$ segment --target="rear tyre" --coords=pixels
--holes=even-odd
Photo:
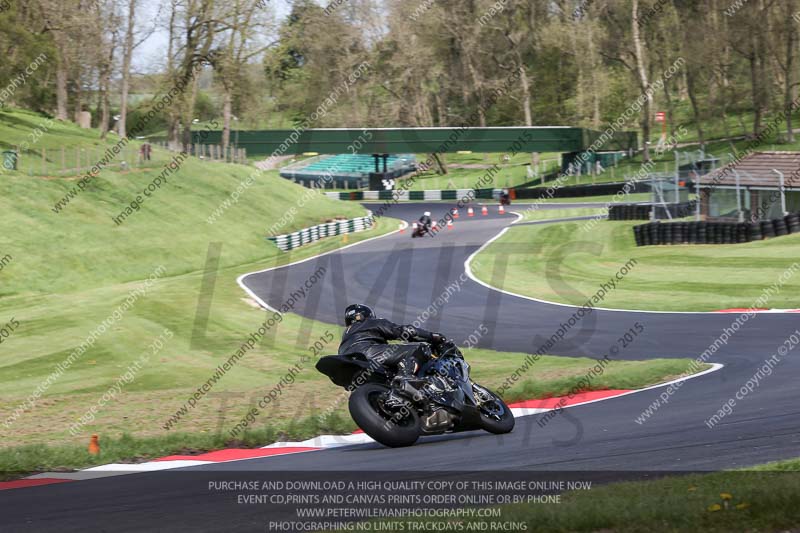
[[[376,441],[386,446],[393,447],[401,447],[413,445],[419,439],[419,418],[414,408],[405,408],[393,410],[385,407],[384,402],[390,391],[389,387],[378,384],[365,384],[355,390],[349,398],[349,411],[356,424],[368,435]]]
[[[480,412],[480,422],[483,429],[491,433],[498,434],[504,434],[512,431],[515,424],[515,419],[510,409],[504,401],[496,394],[490,390],[473,382],[473,390],[479,403],[478,408]]]

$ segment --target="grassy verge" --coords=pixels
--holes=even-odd
[[[173,454],[192,454],[231,446],[258,447],[283,439],[305,439],[324,433],[348,433],[356,428],[346,410],[346,393],[310,367],[303,369],[293,384],[284,391],[279,402],[246,431],[232,438],[229,431],[253,404],[279,380],[283,368],[252,370],[258,366],[271,367],[271,358],[253,356],[245,364],[262,384],[246,383],[241,372],[224,385],[225,391],[203,399],[175,431],[164,431],[160,424],[171,415],[178,403],[193,390],[172,389],[168,391],[125,392],[104,408],[96,420],[76,440],[62,433],[66,425],[64,411],[82,404],[81,400],[93,399],[98,395],[61,395],[50,398],[60,406],[53,410],[36,410],[36,421],[42,425],[40,433],[26,437],[41,443],[0,448],[0,473],[7,478],[19,477],[28,473],[78,468],[111,462],[136,462]],[[597,364],[593,359],[543,356],[535,362],[535,371],[516,382],[504,395],[508,402],[565,395]],[[591,390],[640,388],[686,375],[690,367],[689,359],[657,359],[645,361],[612,361],[590,383]],[[501,354],[489,350],[471,349],[465,355],[473,367],[473,379],[496,390],[521,364],[525,354]],[[101,454],[89,456],[86,446],[91,432],[101,435]],[[290,314],[282,325],[282,337],[300,329],[300,319]],[[339,327],[314,323],[314,329],[325,328],[339,333]]]
[[[491,282],[511,291],[552,301],[581,305],[633,258],[635,264],[597,306],[612,308],[680,311],[707,311],[750,306],[783,275],[787,278],[781,288],[769,298],[767,305],[773,308],[800,308],[800,276],[785,274],[795,262],[800,235],[791,235],[769,240],[735,245],[691,245],[635,247],[632,227],[642,222],[599,221],[589,226],[581,221],[539,226],[515,226],[484,250],[474,268],[476,275],[485,281],[498,278],[494,271],[504,272],[504,278]],[[507,266],[501,267],[499,261],[507,261]]]
[[[652,198],[651,193],[631,193],[621,197],[614,195],[606,195],[582,197],[575,197],[557,198],[537,200],[520,199],[515,202],[519,203],[538,203],[547,204],[570,203],[602,203],[604,204],[611,203],[651,202]]]
[[[537,209],[513,208],[512,206],[512,211],[522,215],[521,221],[533,221],[580,217],[598,215],[604,215],[608,212],[607,208],[602,207],[594,208],[575,208],[553,209]]]
[[[717,532],[744,531],[789,531],[797,527],[797,510],[800,506],[800,460],[795,459],[763,465],[746,471],[730,471],[708,474],[674,476],[651,481],[642,481],[593,486],[590,490],[570,491],[561,494],[560,503],[518,504],[499,507],[501,518],[481,519],[464,519],[462,523],[464,530],[489,531],[493,523],[498,524],[525,523],[529,532],[594,532],[598,531],[633,532],[665,531],[684,532],[706,531]],[[406,523],[404,527],[406,531],[413,531],[414,527]]]

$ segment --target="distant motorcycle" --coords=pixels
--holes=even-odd
[[[418,223],[414,223],[411,235],[412,238],[423,237],[430,233],[430,229],[428,226]]]
[[[317,370],[330,377],[334,384],[349,389],[355,388],[349,397],[349,410],[353,419],[362,430],[376,441],[390,447],[399,447],[413,445],[420,436],[481,429],[497,434],[512,432],[516,420],[507,405],[497,394],[469,379],[470,367],[456,345],[450,340],[440,345],[430,359],[416,374],[424,384],[419,389],[420,393],[414,398],[402,391],[394,391],[404,399],[403,405],[390,407],[386,401],[392,391],[393,371],[371,362],[361,354],[334,355],[322,357],[316,365]],[[427,350],[433,350],[430,345],[423,343]]]

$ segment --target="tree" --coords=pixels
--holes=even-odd
[[[650,161],[649,143],[650,135],[650,118],[653,100],[652,90],[648,76],[646,64],[647,62],[646,52],[640,30],[639,5],[639,0],[632,0],[631,13],[632,40],[636,65],[636,72],[638,76],[639,85],[645,97],[642,118],[643,156],[643,161]]]
[[[784,0],[780,2],[780,9],[776,9],[773,14],[775,20],[772,27],[776,30],[773,37],[775,41],[772,46],[774,53],[770,54],[775,60],[779,68],[777,70],[781,74],[783,94],[783,110],[790,110],[796,93],[796,58],[798,42],[797,21],[795,17],[797,12],[797,0]],[[786,112],[786,140],[789,144],[794,142],[794,137],[791,112]]]
[[[228,148],[230,142],[231,122],[234,98],[239,95],[246,85],[246,66],[250,60],[262,53],[277,42],[266,44],[258,44],[258,35],[270,31],[265,9],[259,7],[261,0],[232,0],[224,17],[225,30],[221,31],[220,38],[227,40],[215,51],[212,63],[223,93],[223,127],[221,143],[224,151]]]
[[[130,79],[130,73],[132,57],[134,48],[134,37],[136,4],[136,0],[128,0],[125,38],[123,44],[123,56],[121,74],[120,105],[119,118],[117,125],[117,132],[120,137],[125,137],[127,134],[126,122],[128,106],[128,98]]]
[[[37,3],[12,2],[8,8],[0,12],[0,48],[4,53],[3,60],[0,64],[0,80],[5,80],[4,85],[23,73],[30,65],[36,65],[36,71],[27,80],[24,85],[16,87],[12,94],[1,94],[0,106],[16,105],[44,112],[52,112],[54,101],[54,93],[47,83],[54,75],[53,63],[56,56],[51,32],[46,31],[42,21],[41,6]]]
[[[713,26],[715,22],[707,17],[704,8],[701,4],[693,2],[687,5],[679,5],[675,2],[673,6],[677,14],[678,24],[681,29],[680,49],[681,57],[685,58],[684,73],[686,84],[686,92],[690,102],[699,143],[702,147],[705,143],[704,125],[706,121],[707,114],[700,100],[699,88],[704,81],[704,73],[712,70],[708,67],[715,64],[715,55],[719,53],[719,49],[708,50],[708,41],[702,37],[709,26]],[[726,79],[725,66],[716,62],[717,72],[721,79]]]
[[[387,34],[386,40],[376,44],[378,58],[373,58],[365,48],[362,34],[344,18],[342,11],[335,10],[327,16],[321,7],[311,0],[300,0],[293,3],[291,12],[278,29],[278,43],[267,51],[264,57],[264,71],[268,80],[272,96],[279,101],[278,109],[286,112],[295,123],[313,127],[328,125],[364,125],[356,122],[357,113],[346,103],[354,101],[354,88],[365,84],[373,65],[381,63],[385,76],[380,82],[393,78],[391,65],[384,65],[380,58],[383,51],[394,46]],[[358,70],[358,79],[350,79]],[[360,67],[366,61],[366,70]],[[321,105],[321,112],[315,113]]]
[[[101,45],[98,51],[99,58],[98,65],[98,84],[100,104],[100,112],[99,127],[101,131],[101,137],[104,139],[109,129],[110,115],[110,101],[111,79],[119,36],[117,28],[119,21],[113,1],[109,1],[104,7],[103,12],[107,14],[103,19],[105,30],[101,36]]]
[[[130,89],[132,56],[134,52],[155,30],[155,24],[149,25],[145,31],[136,32],[137,0],[127,0],[127,13],[125,18],[126,24],[125,36],[122,47],[122,58],[120,88],[120,104],[119,119],[117,123],[117,131],[120,136],[127,135],[128,98]],[[159,12],[152,19],[158,20],[161,9],[159,5]]]
[[[80,0],[37,0],[44,25],[43,31],[51,34],[55,45],[56,64],[55,69],[56,85],[55,89],[56,103],[55,118],[64,121],[68,120],[68,89],[69,73],[74,53],[75,33],[81,4]]]
[[[749,77],[753,117],[752,133],[757,136],[762,128],[762,122],[769,105],[768,78],[766,73],[767,67],[767,41],[766,36],[771,30],[767,13],[767,4],[762,0],[753,0],[737,11],[733,17],[736,23],[731,25],[729,36],[732,49],[747,61],[749,69]]]
[[[192,116],[199,72],[210,62],[210,56],[218,28],[222,23],[215,0],[173,0],[171,4],[170,21],[170,51],[168,76],[171,87],[180,87],[174,102],[175,110],[170,115],[169,131],[177,137],[180,128],[180,143],[185,151],[190,150]]]

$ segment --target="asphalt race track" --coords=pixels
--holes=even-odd
[[[722,369],[685,382],[644,424],[634,421],[664,390],[654,389],[605,401],[570,408],[541,428],[536,415],[518,419],[514,433],[500,437],[481,432],[424,438],[411,448],[389,449],[373,444],[164,472],[131,475],[0,492],[0,531],[128,531],[264,531],[269,509],[263,506],[237,505],[233,496],[207,490],[207,479],[231,479],[238,474],[265,477],[264,472],[352,472],[394,472],[394,479],[418,471],[437,477],[464,470],[502,471],[591,472],[606,479],[624,478],[629,473],[703,471],[741,467],[800,455],[800,351],[790,352],[758,388],[737,402],[735,410],[711,430],[704,422],[737,392],[800,325],[800,314],[764,313],[750,320],[707,361],[725,365]],[[354,301],[372,305],[380,315],[398,322],[411,322],[464,273],[464,261],[515,219],[511,214],[499,215],[493,205],[489,216],[467,217],[463,210],[452,231],[442,230],[435,238],[411,239],[409,232],[379,238],[288,267],[247,275],[241,282],[271,307],[278,307],[322,265],[326,275],[294,306],[299,315],[339,324],[344,306]],[[602,357],[636,321],[644,326],[644,333],[617,358],[699,357],[736,318],[736,314],[623,312],[597,310],[583,318],[549,353],[560,355]],[[424,326],[462,342],[483,323],[489,331],[478,345],[504,351],[533,352],[571,317],[576,308],[534,301],[494,291],[468,278]],[[386,215],[410,221],[428,209],[437,220],[452,206],[441,203],[396,205]],[[557,286],[560,265],[553,264],[551,283]],[[600,253],[598,244],[589,243],[581,253]],[[319,395],[338,392],[333,384]],[[546,260],[531,250],[533,260]],[[562,203],[551,208],[573,207]],[[574,291],[565,285],[558,290]]]

